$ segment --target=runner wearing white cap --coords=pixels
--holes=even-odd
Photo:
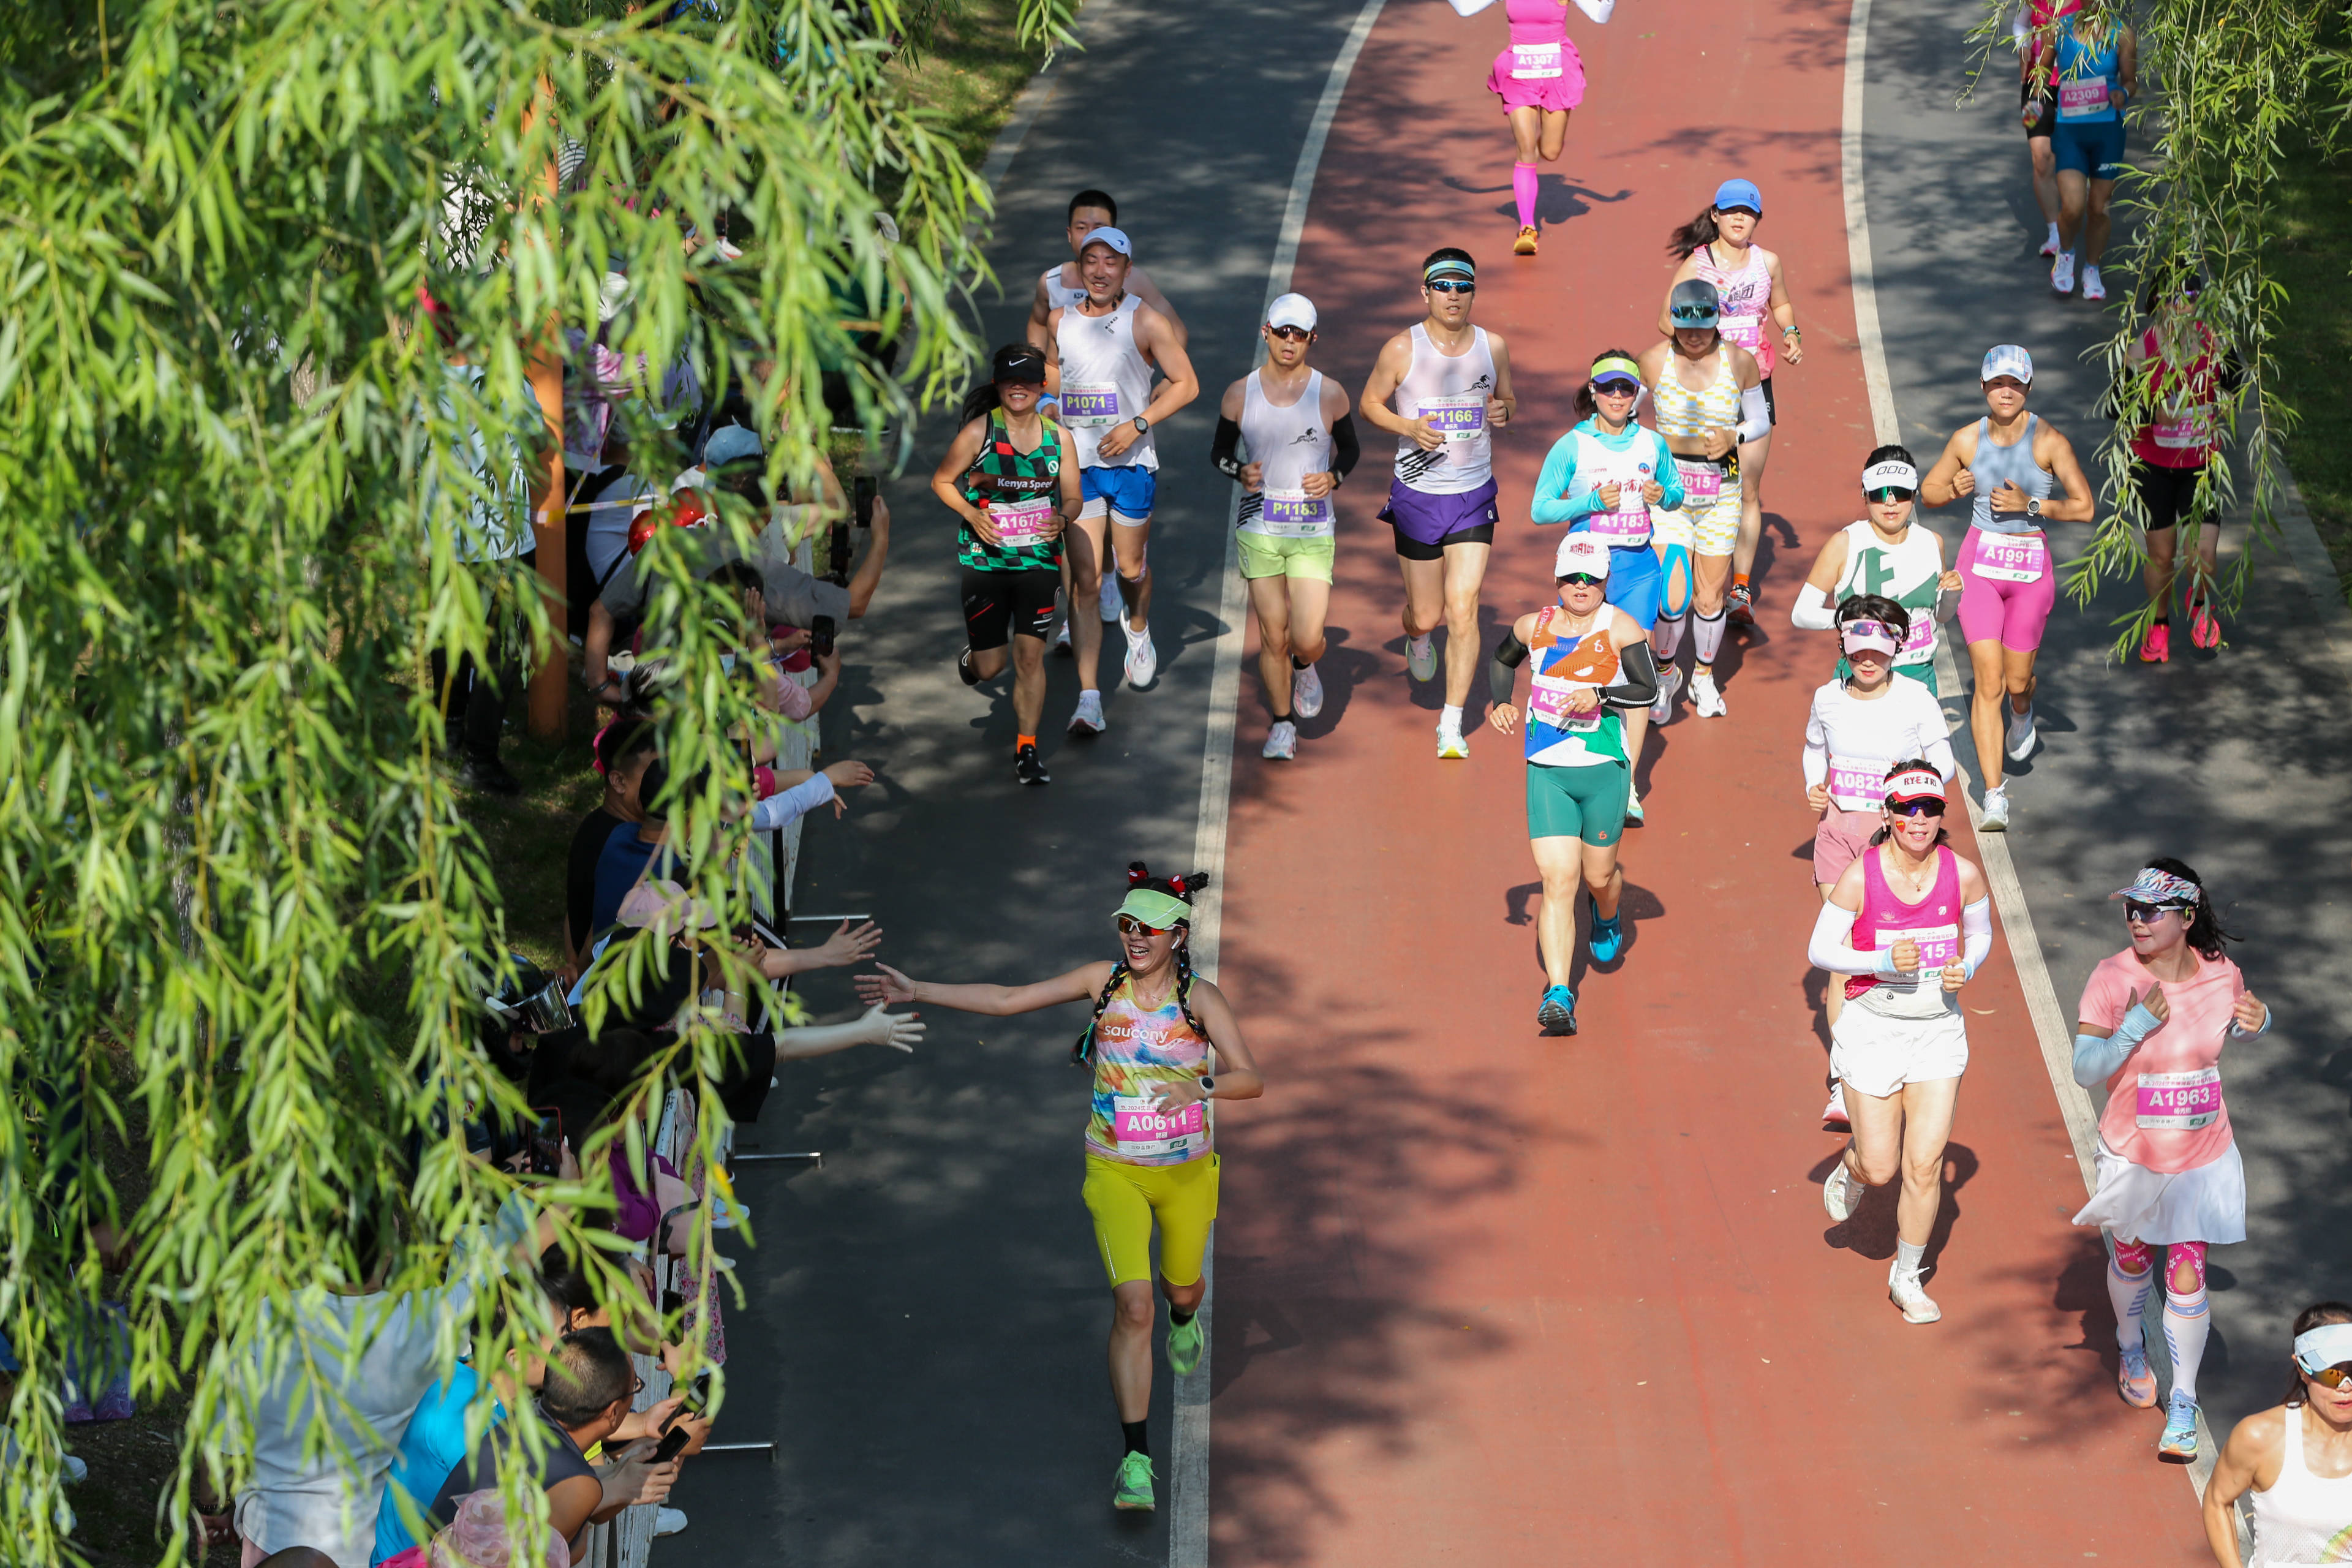
[[[2127,1404],[2146,1409],[2158,1403],[2158,1384],[2145,1354],[2143,1316],[2158,1249],[2165,1253],[2163,1324],[2174,1379],[2158,1455],[2185,1461],[2197,1457],[2198,1376],[2210,1326],[2206,1285],[2208,1247],[2245,1240],[2245,1179],[2217,1065],[2228,1041],[2260,1035],[2269,1027],[2270,1010],[2252,994],[2222,945],[2234,938],[2219,926],[2210,895],[2194,870],[2178,859],[2158,857],[2110,899],[2122,900],[2130,942],[2095,967],[2082,996],[2073,1073],[2084,1089],[2104,1089],[2095,1193],[2073,1223],[2105,1227],[2114,1244],[2106,1282],[2117,1321],[2119,1394]]]
[[[1733,620],[1752,623],[1750,575],[1761,532],[1760,489],[1770,451],[1770,427],[1778,422],[1772,379],[1778,358],[1793,366],[1802,363],[1801,340],[1779,255],[1751,242],[1763,216],[1759,187],[1743,177],[1723,181],[1708,207],[1671,237],[1668,249],[1682,259],[1673,283],[1701,279],[1717,287],[1723,338],[1755,356],[1767,415],[1763,433],[1750,437],[1743,432],[1739,451],[1741,517],[1733,559],[1729,603]],[[1660,318],[1660,330],[1670,334],[1675,330],[1671,283],[1668,302]]]
[[[1050,312],[1047,386],[1058,395],[1060,424],[1069,431],[1081,475],[1083,510],[1065,539],[1072,566],[1074,604],[1085,604],[1106,563],[1115,567],[1125,608],[1126,678],[1132,688],[1151,685],[1159,661],[1147,626],[1150,595],[1148,547],[1158,463],[1151,428],[1196,398],[1200,386],[1182,343],[1160,312],[1126,289],[1133,246],[1122,230],[1106,226],[1090,231],[1081,245],[1079,266],[1087,299]],[[1106,727],[1096,679],[1101,643],[1100,625],[1081,615],[1075,636],[1081,693],[1069,727],[1074,733],[1100,733]],[[1153,391],[1154,369],[1167,378]]]
[[[2352,1537],[2352,1304],[2325,1300],[2305,1308],[2292,1322],[2291,1375],[2282,1405],[2242,1419],[2226,1442],[2203,1493],[2203,1521],[2210,1547],[2220,1568],[2241,1568],[2239,1504],[2242,1499],[2251,1512],[2258,1567],[2342,1562],[2342,1548]]]
[[[1594,963],[1610,963],[1623,951],[1618,845],[1624,829],[1632,772],[1623,735],[1623,712],[1647,707],[1655,696],[1658,674],[1649,644],[1639,623],[1603,598],[1612,560],[1609,545],[1591,533],[1571,533],[1560,542],[1555,559],[1556,603],[1518,617],[1489,662],[1490,724],[1506,736],[1520,729],[1520,710],[1513,704],[1517,668],[1536,655],[1526,716],[1527,796],[1530,844],[1543,887],[1537,930],[1548,979],[1538,1010],[1538,1026],[1547,1035],[1575,1034],[1575,900],[1580,887],[1592,913],[1588,944]]]
[[[2042,524],[2049,521],[2089,522],[2095,514],[2095,494],[2066,437],[2025,408],[2033,371],[2031,355],[2021,346],[2002,343],[1986,353],[1979,371],[1989,415],[1954,432],[1939,459],[1921,481],[1920,499],[1932,509],[1971,497],[1974,514],[1957,563],[1963,583],[1957,616],[1974,676],[1970,721],[1984,789],[1980,830],[2006,831],[2011,805],[2003,784],[2003,759],[2023,761],[2036,745],[2032,704],[2035,658],[2056,596],[2055,569]]]
[[[1906,643],[1894,660],[1895,670],[1937,692],[1937,615],[1943,593],[1957,593],[1964,586],[1960,574],[1943,568],[1940,539],[1930,529],[1914,524],[1914,508],[1920,476],[1906,447],[1889,444],[1872,451],[1861,476],[1866,516],[1832,534],[1817,554],[1791,616],[1792,626],[1804,630],[1828,630],[1835,624],[1837,607],[1858,595],[1882,595],[1906,608],[1908,626]]]
[[[1313,718],[1322,710],[1323,691],[1314,663],[1322,655],[1335,555],[1337,489],[1361,456],[1349,396],[1343,385],[1306,363],[1318,320],[1313,304],[1303,294],[1285,293],[1271,303],[1261,329],[1267,363],[1229,385],[1222,400],[1211,460],[1244,488],[1237,515],[1239,560],[1260,631],[1259,664],[1274,721],[1261,755],[1281,761],[1295,756],[1297,737],[1294,717]]]
[[[1505,341],[1469,321],[1476,287],[1475,259],[1463,249],[1447,246],[1425,257],[1421,272],[1427,318],[1385,343],[1358,403],[1369,424],[1397,437],[1392,482],[1381,520],[1391,523],[1405,588],[1403,624],[1409,675],[1423,682],[1437,674],[1433,636],[1441,622],[1448,630],[1444,704],[1436,731],[1441,760],[1468,757],[1460,721],[1478,663],[1480,594],[1498,512],[1492,467],[1491,431],[1507,427],[1516,407]]]
[[[1941,1310],[1920,1286],[1925,1251],[1941,1200],[1944,1156],[1969,1047],[1958,994],[1990,952],[1990,889],[1979,868],[1951,851],[1943,825],[1947,789],[1933,763],[1916,757],[1900,762],[1883,782],[1881,828],[1839,879],[1815,925],[1807,955],[1815,966],[1843,977],[1847,1003],[1832,1030],[1832,1069],[1844,1087],[1854,1133],[1823,1184],[1824,1205],[1833,1220],[1848,1220],[1866,1186],[1882,1186],[1900,1176],[1896,1254],[1888,1279],[1889,1295],[1910,1323],[1936,1322]]]

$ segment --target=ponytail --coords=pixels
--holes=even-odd
[[[1123,956],[1114,962],[1110,974],[1097,999],[1087,1024],[1071,1048],[1072,1065],[1086,1067],[1091,1064],[1098,1023],[1113,995],[1129,977],[1130,970]],[[1147,888],[1171,895],[1190,905],[1195,895],[1208,889],[1212,876],[1204,870],[1166,879],[1151,877],[1144,861],[1130,862],[1127,874],[1128,889]],[[1189,956],[1189,922],[1180,922],[1173,954],[1177,971],[1175,998],[1186,1025],[1205,1040],[1208,1034],[1191,1006],[1190,996],[1195,977]]]
[[[1673,231],[1667,249],[1677,260],[1685,259],[1701,248],[1712,244],[1718,236],[1711,200],[1691,222]]]
[[[961,418],[965,422],[983,418],[1002,406],[1001,394],[993,379],[976,384],[964,396],[961,409]]]

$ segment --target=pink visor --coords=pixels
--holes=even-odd
[[[1877,620],[1854,620],[1841,626],[1841,644],[1843,651],[1849,656],[1862,649],[1875,649],[1892,658],[1899,651],[1900,643],[1892,627]]]

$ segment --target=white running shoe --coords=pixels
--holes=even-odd
[[[1295,724],[1291,720],[1276,721],[1271,727],[1261,753],[1264,758],[1274,760],[1294,760],[1296,752],[1297,737]]]
[[[1118,578],[1113,574],[1106,574],[1101,577],[1098,596],[1098,617],[1105,622],[1124,619],[1125,608]]]
[[[2042,257],[2053,258],[2061,253],[2061,240],[2057,225],[2053,221],[2047,224],[2046,236],[2038,254]]]
[[[1299,718],[1311,719],[1318,715],[1323,707],[1324,690],[1315,666],[1311,664],[1302,669],[1294,668],[1292,678],[1292,699],[1295,714]]]
[[[1406,646],[1409,673],[1413,680],[1423,682],[1432,679],[1436,674],[1437,663],[1433,648],[1433,633],[1416,638],[1408,638]]]
[[[2022,761],[2032,752],[2037,740],[2032,709],[2030,704],[2025,712],[2020,715],[2012,709],[2007,716],[2006,750],[2008,758],[2012,761]]]
[[[1128,683],[1132,688],[1148,688],[1156,677],[1158,663],[1156,649],[1147,626],[1140,633],[1128,626],[1123,619],[1120,624],[1126,637],[1128,649],[1123,670]]]
[[[1661,673],[1659,692],[1650,710],[1650,721],[1654,726],[1663,726],[1670,722],[1674,710],[1675,699],[1681,687],[1683,679],[1678,666],[1668,665]]]
[[[1889,1297],[1901,1310],[1906,1321],[1914,1324],[1926,1324],[1939,1321],[1941,1315],[1940,1307],[1924,1292],[1918,1275],[1904,1273],[1898,1267],[1889,1272]]]
[[[2075,259],[2073,252],[2064,252],[2058,255],[2053,261],[2051,275],[2051,286],[2054,293],[2063,296],[2072,295],[2075,282]]]
[[[1701,718],[1718,718],[1727,716],[1727,707],[1716,684],[1711,672],[1694,672],[1689,686],[1695,713]]]
[[[1825,1208],[1830,1217],[1840,1223],[1849,1219],[1860,1199],[1864,1185],[1854,1178],[1841,1157],[1824,1182],[1822,1190]]]
[[[2082,271],[2081,297],[2087,301],[2104,301],[2108,297],[2101,277],[2100,268],[2095,265],[2086,265]]]
[[[1099,734],[1105,732],[1108,727],[1102,710],[1100,692],[1097,690],[1082,690],[1068,725],[1069,732],[1075,734]]]
[[[1842,1084],[1832,1085],[1828,1101],[1822,1115],[1821,1121],[1826,1125],[1847,1131],[1851,1130],[1850,1117],[1843,1099]]]
[[[2010,823],[2010,805],[2005,787],[1988,790],[1984,794],[1978,827],[1979,832],[2005,832]]]
[[[1443,760],[1456,760],[1466,759],[1469,753],[1465,739],[1457,725],[1450,725],[1441,722],[1436,728],[1438,742],[1438,757]]]
[[[1062,618],[1052,644],[1053,650],[1058,653],[1067,653],[1072,647],[1070,623],[1066,614]]]
[[[686,1530],[688,1524],[688,1518],[682,1510],[661,1505],[657,1510],[653,1535],[661,1537],[677,1534]]]

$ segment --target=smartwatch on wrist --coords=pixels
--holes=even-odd
[[[2029,498],[2026,506],[2026,516],[2038,520],[2042,514],[2042,501],[2040,498]]]
[[[1197,1080],[1200,1092],[1204,1100],[1212,1095],[1214,1088],[1214,1080],[1212,1076],[1204,1074]]]
[[[1133,417],[1132,424],[1138,434],[1148,433],[1150,427],[1150,421],[1144,416],[1139,415]]]

